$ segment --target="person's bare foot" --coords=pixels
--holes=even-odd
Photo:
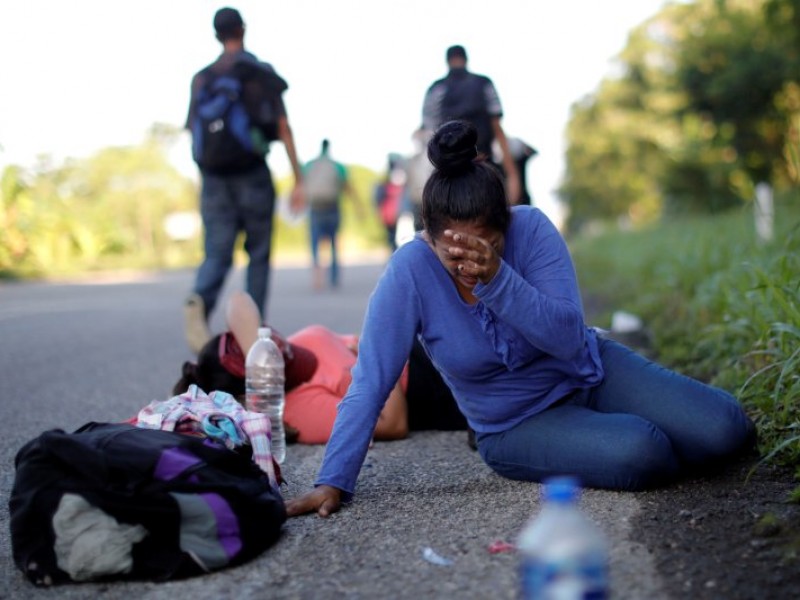
[[[187,298],[184,307],[184,324],[186,340],[189,348],[197,355],[203,347],[211,338],[211,334],[208,327],[204,301],[198,294],[194,293]]]
[[[315,266],[313,270],[313,275],[312,286],[315,291],[321,291],[324,287],[324,274],[321,268]]]

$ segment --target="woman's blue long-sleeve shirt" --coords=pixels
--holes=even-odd
[[[344,500],[351,497],[382,406],[395,384],[410,353],[415,335],[421,340],[471,426],[477,432],[502,432],[543,410],[575,390],[598,385],[603,376],[594,329],[586,328],[576,275],[566,244],[557,229],[540,210],[527,206],[513,207],[499,271],[487,285],[478,283],[472,291],[479,301],[471,306],[460,297],[456,285],[428,244],[419,237],[396,250],[370,297],[359,345],[359,354],[350,388],[338,407],[338,414],[316,485],[327,484],[342,490]]]

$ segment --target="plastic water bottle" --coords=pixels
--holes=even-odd
[[[576,480],[570,477],[560,477],[546,480],[543,491],[544,507],[523,529],[518,539],[517,546],[521,556],[521,575],[522,598],[529,600],[597,600],[609,598],[608,566],[608,548],[605,537],[598,527],[581,512],[578,506],[580,490]]]
[[[285,397],[285,366],[282,353],[271,338],[271,328],[262,326],[258,331],[258,339],[252,346],[247,354],[245,366],[246,376],[245,386],[246,390],[246,410],[267,414],[271,423],[271,453],[279,464],[285,460],[286,447],[283,420]]]

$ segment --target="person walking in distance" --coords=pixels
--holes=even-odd
[[[237,9],[226,7],[215,12],[213,23],[217,39],[222,45],[222,54],[212,63],[195,74],[191,84],[191,96],[186,126],[192,133],[193,158],[198,165],[201,178],[200,211],[204,228],[204,258],[197,272],[193,290],[185,304],[185,323],[187,343],[196,352],[209,337],[208,322],[232,263],[235,243],[240,230],[245,236],[244,247],[249,259],[246,276],[246,288],[264,317],[268,293],[275,190],[266,158],[271,142],[280,140],[283,144],[295,178],[290,200],[295,211],[304,206],[300,165],[282,96],[288,85],[269,64],[260,61],[244,47],[245,24]]]
[[[397,228],[398,218],[402,209],[404,191],[406,186],[407,174],[403,158],[395,153],[390,153],[388,157],[388,165],[385,177],[374,188],[373,196],[380,220],[386,230],[386,240],[391,252],[397,250]]]
[[[433,166],[427,156],[427,144],[433,132],[420,128],[414,132],[412,139],[416,151],[406,160],[406,182],[404,190],[404,207],[413,214],[414,231],[422,230],[424,226],[422,220],[422,193],[424,186],[433,170]]]
[[[502,159],[499,166],[505,177],[507,198],[511,204],[518,204],[522,194],[519,176],[507,139],[501,124],[503,113],[499,96],[491,79],[486,76],[470,72],[467,67],[468,58],[465,48],[459,44],[447,48],[446,55],[448,70],[447,76],[436,81],[427,89],[423,103],[422,118],[422,128],[433,133],[439,126],[448,121],[461,119],[472,123],[478,133],[477,150],[491,162],[493,156],[492,144],[495,139],[500,148]]]
[[[512,136],[507,136],[508,146],[511,155],[516,167],[520,183],[520,195],[517,204],[533,205],[533,199],[528,188],[526,173],[527,165],[528,161],[532,159],[538,155],[538,151],[520,138]],[[495,164],[502,164],[502,151],[496,139],[492,146]]]
[[[337,236],[341,220],[340,204],[343,193],[348,195],[354,202],[360,215],[361,207],[354,189],[349,180],[346,166],[332,159],[329,152],[330,144],[328,139],[322,141],[320,154],[303,167],[305,197],[309,208],[309,223],[314,289],[318,290],[323,288],[323,273],[319,259],[319,244],[322,239],[328,239],[330,243],[330,262],[329,281],[332,288],[339,287],[339,266],[337,248]]]

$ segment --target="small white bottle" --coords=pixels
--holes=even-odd
[[[285,435],[283,420],[285,397],[285,365],[282,353],[271,338],[271,328],[262,326],[258,331],[258,338],[247,353],[245,365],[246,410],[267,414],[271,423],[271,451],[274,458],[280,465],[284,462],[286,450]]]
[[[543,506],[540,512],[528,522],[520,534],[517,545],[521,558],[520,570],[522,598],[529,600],[601,600],[609,597],[608,558],[608,546],[602,531],[579,510],[578,503],[580,489],[576,480],[571,477],[559,477],[545,480],[543,490]]]

